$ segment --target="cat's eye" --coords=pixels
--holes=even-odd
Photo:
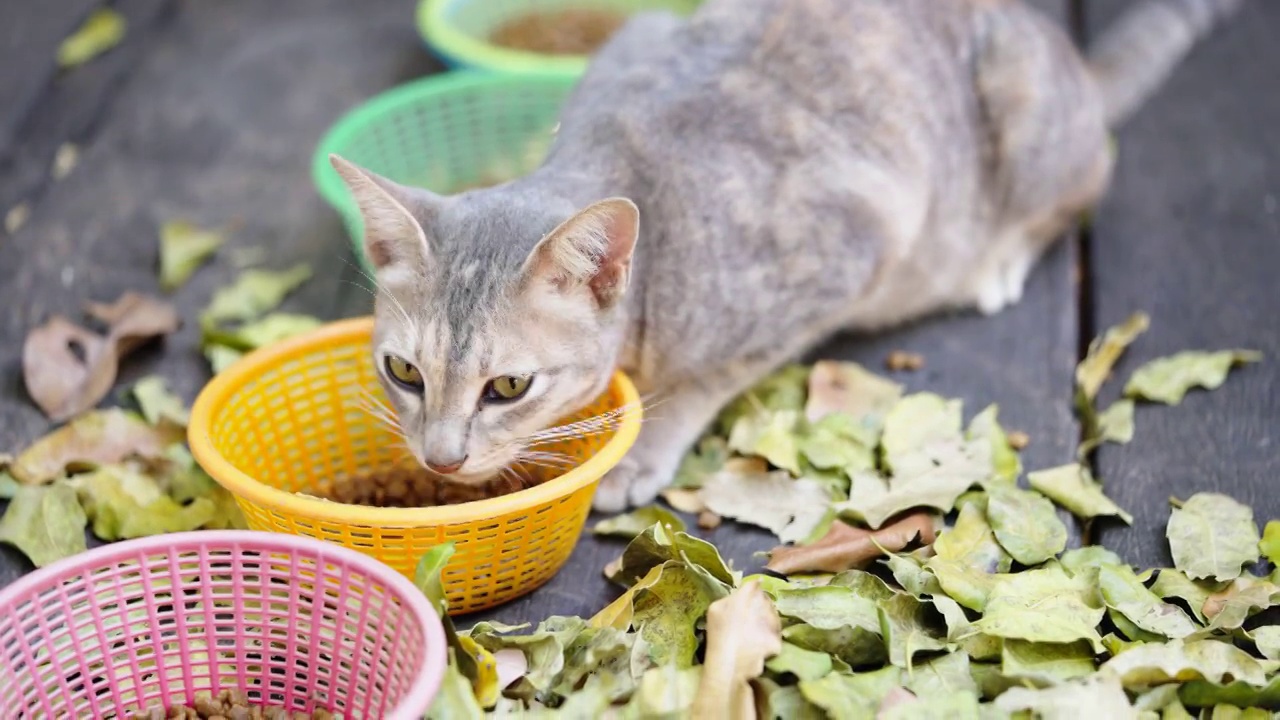
[[[395,382],[409,390],[418,391],[423,390],[423,381],[420,371],[413,365],[402,358],[388,354],[385,358],[385,368],[387,373]]]
[[[482,401],[488,403],[498,403],[509,402],[517,400],[526,394],[531,384],[532,375],[528,376],[502,376],[492,379],[486,385],[482,397]]]

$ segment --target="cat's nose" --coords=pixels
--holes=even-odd
[[[441,462],[430,460],[425,462],[426,467],[439,474],[446,475],[454,473],[464,464],[467,459],[466,454],[455,461],[445,462]]]

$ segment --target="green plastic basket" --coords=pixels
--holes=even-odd
[[[420,0],[417,15],[419,31],[427,45],[445,62],[455,68],[510,72],[530,72],[551,73],[580,76],[586,68],[588,57],[581,55],[549,55],[513,50],[491,44],[487,38],[505,22],[530,13],[585,8],[611,10],[629,15],[643,10],[669,10],[682,15],[690,15],[703,0]]]
[[[449,72],[404,84],[378,95],[348,112],[326,133],[317,146],[312,163],[312,178],[320,195],[341,214],[361,265],[371,269],[363,252],[363,222],[353,199],[328,159],[331,152],[396,182],[447,194],[515,178],[531,172],[542,161],[551,142],[561,106],[576,82],[576,77],[539,74],[508,75],[479,72]]]

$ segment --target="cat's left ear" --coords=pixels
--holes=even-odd
[[[631,200],[618,197],[598,201],[563,222],[537,244],[526,261],[524,271],[526,279],[541,280],[564,292],[583,287],[588,288],[601,309],[611,308],[624,296],[628,284],[632,259],[639,230],[639,210]]]
[[[328,156],[332,165],[346,184],[360,210],[364,223],[364,242],[365,254],[378,272],[394,269],[421,271],[429,264],[431,254],[426,235],[418,216],[430,214],[438,199],[426,192],[407,188],[360,167],[335,154]]]

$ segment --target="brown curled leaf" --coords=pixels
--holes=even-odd
[[[23,351],[24,379],[29,395],[50,419],[59,422],[71,419],[96,405],[109,391],[116,378],[119,360],[150,339],[177,331],[180,322],[177,312],[167,302],[129,291],[112,304],[88,303],[86,312],[109,326],[106,335],[101,335],[57,316],[28,334]]]
[[[914,512],[875,531],[854,527],[842,522],[835,522],[825,536],[813,544],[802,546],[781,546],[771,551],[767,569],[784,574],[804,572],[839,572],[864,566],[884,553],[900,551],[918,539],[925,545],[933,542],[935,535],[932,517],[924,512]]]
[[[763,673],[766,659],[778,654],[782,649],[780,617],[771,600],[761,588],[758,580],[750,580],[727,596],[712,602],[706,612],[706,651],[700,682],[691,717],[753,718],[757,716],[753,694],[749,682]]]
[[[86,414],[38,440],[12,460],[8,470],[16,480],[27,485],[51,482],[69,471],[82,470],[120,462],[129,458],[162,458],[167,448],[183,439],[185,434],[182,428],[166,423],[154,428],[137,415],[118,408],[112,408]]]

